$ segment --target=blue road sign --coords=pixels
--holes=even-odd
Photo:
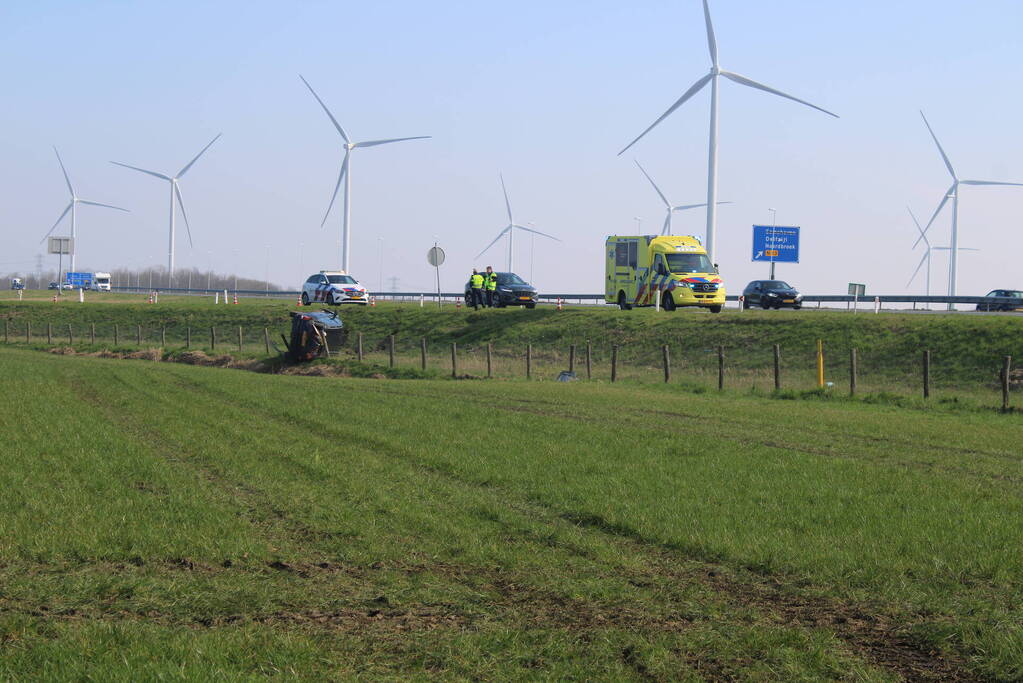
[[[800,228],[796,226],[773,226],[753,225],[753,238],[752,261],[757,262],[794,263],[799,263],[799,242]]]
[[[75,287],[89,287],[92,285],[93,273],[83,272],[66,272],[66,282]]]

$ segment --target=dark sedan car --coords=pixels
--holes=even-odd
[[[777,280],[759,280],[750,282],[743,291],[743,308],[748,308],[757,305],[765,309],[787,307],[800,310],[802,303],[802,295],[786,282]]]
[[[497,272],[497,286],[495,294],[495,307],[516,306],[524,306],[530,309],[536,308],[537,290],[531,285],[514,273],[506,272]],[[471,306],[470,285],[468,281],[465,286],[465,301],[467,306]]]
[[[1023,291],[1002,289],[989,292],[986,296],[991,297],[1007,297],[1017,299],[1017,302],[1009,303],[982,303],[977,305],[976,310],[981,311],[1010,311],[1023,310]]]

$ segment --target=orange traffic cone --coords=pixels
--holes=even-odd
[[[233,302],[233,304],[237,305],[238,304],[238,300],[237,293],[234,293]]]
[[[563,306],[562,299],[558,298],[557,306],[557,310],[559,311],[563,310]]]
[[[58,298],[57,294],[54,294],[52,300],[55,304],[58,300]]]
[[[148,303],[151,304],[153,303],[153,295],[151,292],[148,297]]]
[[[299,307],[303,307],[301,295],[300,293],[297,297],[297,300],[296,305]]]
[[[460,309],[461,307],[461,299],[459,298],[460,299],[456,299],[456,309]]]
[[[371,307],[375,307],[376,305],[376,301],[375,297],[371,297],[370,301],[370,305]]]

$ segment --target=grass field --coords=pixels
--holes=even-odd
[[[163,363],[72,357],[2,347],[0,365],[9,408],[0,415],[5,457],[0,486],[0,678],[200,679],[236,677],[674,680],[779,680],[1018,679],[1023,676],[1023,499],[1023,421],[1018,413],[902,408],[841,401],[784,401],[738,393],[694,393],[679,385],[524,382],[383,381],[267,375]]]

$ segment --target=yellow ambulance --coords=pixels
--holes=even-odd
[[[695,306],[708,308],[713,313],[720,312],[725,302],[726,292],[716,266],[710,262],[705,249],[697,238],[690,236],[609,236],[606,241],[606,278],[605,301],[626,310],[636,306],[654,306],[658,299],[662,308],[670,312],[680,306]]]

